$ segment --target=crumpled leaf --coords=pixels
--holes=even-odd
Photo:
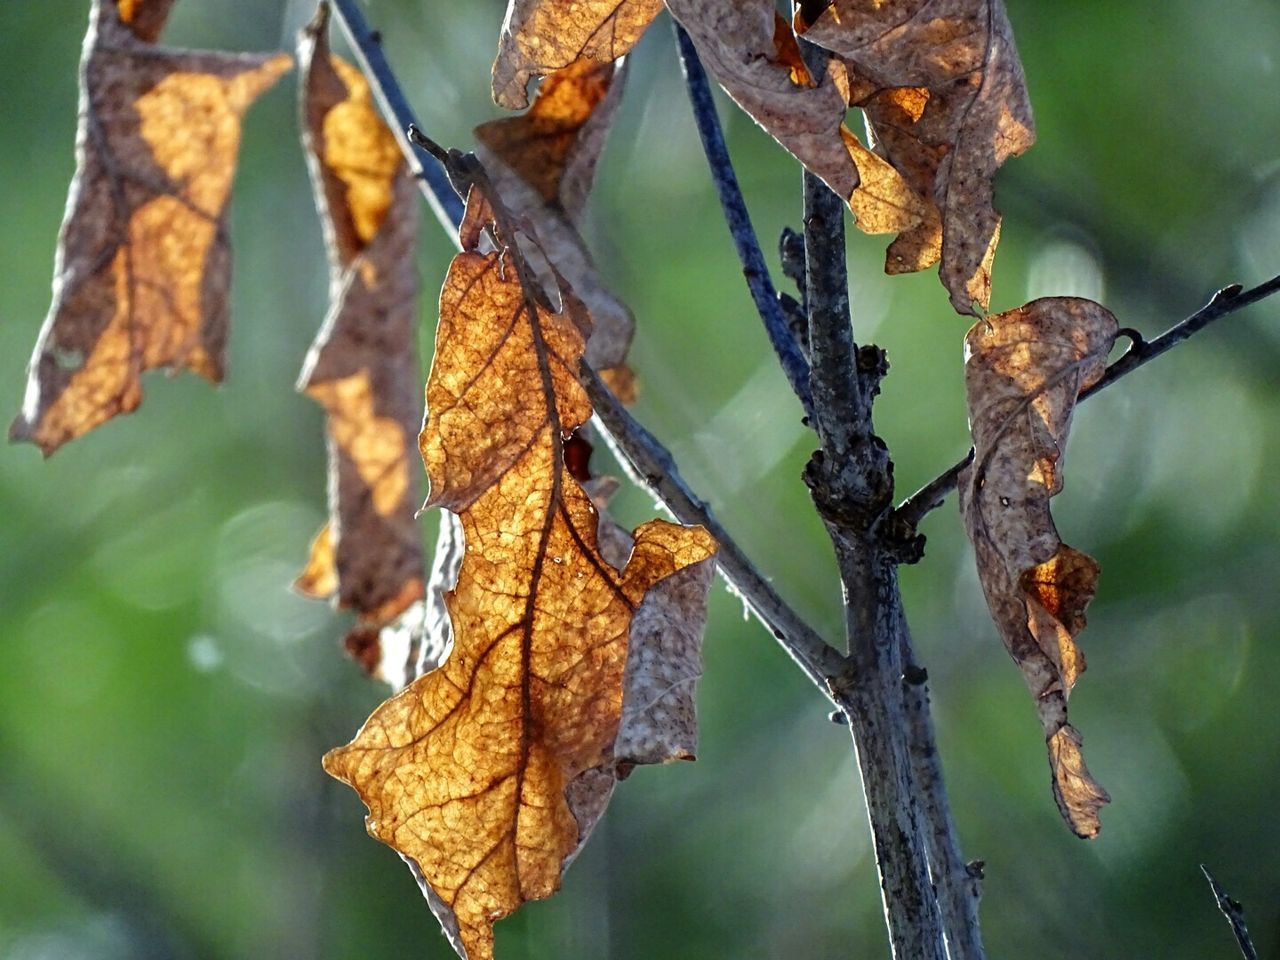
[[[458,514],[467,544],[456,586],[447,598],[454,648],[443,664],[379,707],[351,744],[326,755],[325,770],[356,788],[369,809],[368,830],[414,863],[432,892],[427,898],[461,955],[476,960],[492,957],[492,923],[528,900],[546,897],[558,887],[563,867],[600,811],[612,785],[628,645],[635,614],[653,585],[712,556],[715,544],[705,531],[653,520],[635,531],[635,546],[622,573],[609,564],[597,545],[597,513],[584,489],[566,468],[565,440],[590,417],[591,407],[577,376],[591,322],[570,288],[562,287],[560,312],[547,307],[519,249],[511,245],[509,216],[487,224],[488,205],[475,186],[460,234],[465,250],[454,259],[445,281],[421,447],[431,482],[430,502]],[[485,254],[476,249],[484,235],[497,239],[499,249]]]
[[[231,262],[225,215],[240,142],[241,119],[253,101],[291,67],[287,54],[234,54],[167,49],[154,45],[173,0],[94,0],[84,51],[76,148],[77,167],[57,248],[53,302],[33,352],[23,409],[10,428],[10,439],[34,441],[46,455],[114,416],[134,410],[142,400],[140,376],[147,369],[185,367],[216,383],[223,379]]]
[[[689,34],[706,69],[743,110],[844,200],[849,201],[859,183],[859,167],[855,153],[860,145],[842,124],[848,106],[835,69],[817,78],[809,76],[790,26],[779,17],[771,0],[666,0],[668,9]]]
[[[418,192],[395,138],[379,116],[368,83],[359,71],[330,53],[327,39],[328,7],[322,4],[314,21],[298,35],[304,144],[329,256],[331,305],[329,314],[309,353],[298,385],[326,409],[331,520],[313,545],[311,560],[297,587],[317,597],[336,595],[339,607],[354,611],[358,621],[345,640],[348,651],[371,674],[397,686],[404,684],[411,649],[417,650],[424,627],[424,563],[421,535],[415,516],[419,498],[414,438],[421,423],[417,329],[415,251],[419,221]]]
[[[1078,836],[1089,838],[1100,831],[1099,808],[1110,800],[1106,792],[1091,776],[1082,758],[1080,734],[1067,722],[1067,699],[1086,662],[1074,639],[1085,626],[1085,610],[1095,592],[1099,566],[1092,558],[1062,543],[1051,518],[1049,500],[1062,489],[1062,457],[1077,395],[1101,377],[1118,330],[1116,318],[1102,306],[1085,299],[1062,297],[1036,300],[1017,309],[978,321],[966,334],[966,389],[976,458],[959,479],[960,503],[967,533],[974,546],[980,579],[992,617],[1035,699],[1047,743],[1055,798],[1063,817]]]
[[[661,9],[663,0],[577,0],[569,4],[562,0],[509,0],[493,71],[493,97],[496,103],[509,109],[522,109],[529,105],[527,86],[531,79],[552,74],[583,58],[607,64],[627,54]]]
[[[623,69],[585,57],[547,77],[526,114],[487,122],[474,130],[481,147],[476,152],[508,210],[535,231],[540,249],[586,305],[594,323],[586,354],[587,361],[615,386],[633,381],[628,370],[622,369],[635,330],[631,311],[604,287],[579,231],[591,183],[622,95]],[[539,270],[534,266],[545,291],[558,287],[550,269]]]
[[[992,177],[1005,160],[1028,149],[1036,139],[1029,97],[1003,0],[894,0],[872,3],[862,0],[835,0],[809,25],[799,15],[797,26],[806,39],[833,50],[849,69],[850,102],[865,109],[876,152],[885,158],[919,196],[940,211],[942,227],[940,276],[957,312],[974,315],[973,302],[986,309],[990,299],[991,269],[1001,221],[993,206]],[[912,240],[891,247],[887,267],[891,273],[931,264],[933,253]]]

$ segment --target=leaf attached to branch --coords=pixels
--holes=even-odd
[[[974,546],[980,580],[995,623],[1034,696],[1048,747],[1054,794],[1063,817],[1079,837],[1094,837],[1101,827],[1097,812],[1110,798],[1089,773],[1081,754],[1081,737],[1067,721],[1067,698],[1086,662],[1074,639],[1085,626],[1085,609],[1096,592],[1098,565],[1092,558],[1062,543],[1051,518],[1049,500],[1062,489],[1062,457],[1078,393],[1101,378],[1118,329],[1115,317],[1099,304],[1076,298],[1046,298],[977,322],[966,335],[966,388],[975,452],[974,462],[959,478],[960,503],[967,533]]]
[[[597,535],[598,511],[566,465],[566,441],[592,414],[577,374],[591,323],[569,287],[560,290],[561,310],[550,309],[514,240],[508,215],[494,223],[480,185],[473,186],[460,236],[466,249],[453,260],[443,287],[436,353],[427,389],[428,417],[420,441],[431,484],[430,502],[458,514],[466,546],[456,585],[447,599],[454,645],[446,662],[379,707],[351,744],[327,755],[326,770],[355,787],[369,808],[368,830],[415,864],[430,889],[429,900],[460,954],[474,960],[492,957],[493,922],[526,901],[550,895],[614,786],[629,636],[651,588],[713,556],[714,543],[705,531],[653,520],[637,530],[629,559],[620,573],[602,554]],[[497,251],[480,253],[481,237],[497,240]]]
[[[622,95],[624,69],[584,58],[545,78],[531,107],[523,115],[491,121],[476,128],[478,155],[509,212],[535,232],[539,248],[555,270],[535,268],[544,289],[552,292],[558,287],[554,274],[562,275],[585,305],[594,323],[586,351],[587,362],[615,387],[633,382],[630,371],[625,368],[626,355],[634,334],[634,319],[630,310],[604,287],[580,233],[587,196]]]
[[[415,438],[421,423],[417,329],[415,251],[419,221],[419,200],[416,186],[395,138],[377,113],[367,81],[359,71],[330,53],[327,38],[328,7],[322,5],[316,19],[299,35],[303,139],[330,260],[330,312],[306,360],[299,387],[326,409],[329,453],[330,521],[314,544],[310,564],[297,586],[316,597],[336,594],[339,606],[355,611],[357,623],[346,639],[347,650],[371,673],[398,687],[405,683],[407,665],[423,642],[424,557],[415,511],[419,503]]]
[[[95,0],[85,45],[76,147],[77,166],[58,243],[52,305],[34,350],[23,409],[11,428],[10,439],[34,441],[46,455],[118,414],[130,412],[141,403],[141,374],[147,369],[185,367],[216,383],[223,379],[231,259],[225,219],[245,112],[292,64],[288,54],[234,54],[165,49],[154,45],[173,0]]]
[[[941,276],[957,312],[974,315],[973,302],[986,309],[990,299],[991,269],[1001,221],[993,206],[992,178],[1006,159],[1028,150],[1035,138],[1030,100],[1003,0],[904,0],[873,4],[860,0],[834,0],[810,25],[798,18],[803,37],[835,52],[847,66],[851,102],[865,110],[876,151],[899,172],[913,191],[942,214]],[[902,248],[890,250],[888,268],[891,273],[917,268]],[[927,256],[916,261],[927,267]]]
[[[492,87],[494,102],[509,109],[522,109],[529,105],[527,86],[531,79],[552,74],[581,59],[610,63],[627,54],[662,8],[663,0],[578,0],[569,4],[562,0],[508,0],[508,7],[499,42],[499,51],[493,67]]]

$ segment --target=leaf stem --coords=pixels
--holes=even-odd
[[[790,329],[786,316],[772,282],[731,162],[707,77],[692,41],[687,32],[673,19],[673,24],[690,103],[724,216],[736,248],[743,274],[761,320],[787,380],[801,402],[807,417],[811,417],[813,410],[808,362]]]
[[[1136,340],[1124,354],[1107,368],[1103,376],[1079,396],[1080,402],[1089,398],[1150,361],[1172,349],[1214,322],[1280,292],[1280,274],[1254,287],[1244,291],[1239,284],[1232,284],[1216,292],[1204,306],[1151,341]],[[960,473],[972,462],[973,452],[972,448],[966,456],[903,501],[895,511],[895,516],[914,529],[933,510],[942,505],[947,495],[956,489]]]
[[[1258,960],[1258,955],[1245,924],[1243,908],[1240,903],[1232,899],[1211,874],[1206,866],[1202,864],[1201,870],[1210,885],[1219,909],[1229,922],[1244,960]]]

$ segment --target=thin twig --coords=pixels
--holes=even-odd
[[[1080,394],[1079,401],[1087,399],[1148,362],[1180,344],[1212,323],[1266,298],[1280,291],[1280,274],[1246,291],[1235,283],[1216,292],[1206,305],[1153,340],[1136,342],[1117,360],[1109,366],[1100,380]],[[947,495],[956,489],[960,473],[973,460],[973,449],[964,458],[904,500],[894,513],[914,528],[934,509],[943,503]]]
[[[703,525],[719,542],[718,569],[825,697],[830,697],[830,679],[845,670],[844,658],[828,644],[782,599],[741,550],[704,502],[684,482],[670,452],[627,411],[593,370],[584,364],[582,368],[583,382],[605,434],[619,461],[634,470],[633,481],[652,489],[675,517],[684,523]]]
[[[774,288],[731,162],[706,74],[692,41],[685,30],[673,20],[680,57],[694,117],[717,191],[725,220],[731,233],[749,290],[782,369],[808,416],[812,415],[808,363],[792,333]]]
[[[393,121],[391,125],[412,172],[422,186],[422,191],[434,214],[449,237],[456,242],[457,226],[462,219],[463,207],[459,196],[451,189],[443,170],[436,161],[428,159],[407,140],[407,131],[416,121],[411,107],[382,51],[380,34],[369,27],[355,0],[333,0],[334,11],[383,110]]]
[[[1225,890],[1213,877],[1206,866],[1202,864],[1201,869],[1209,883],[1219,908],[1230,924],[1240,950],[1245,960],[1258,960],[1258,955],[1253,944],[1245,923],[1242,905],[1230,897]]]
[[[630,415],[600,378],[584,364],[583,381],[608,440],[621,455],[618,460],[631,466],[646,485],[652,488],[672,514],[683,522],[703,525],[719,541],[718,570],[822,693],[830,698],[829,680],[845,668],[844,658],[832,647],[784,601],[680,476],[671,453]],[[422,134],[389,66],[382,57],[377,40],[349,0],[335,0],[336,9],[346,28],[380,102],[402,127],[401,143],[407,157],[426,156],[445,158],[448,154]],[[463,207],[442,166],[432,159],[429,169],[439,175],[418,177],[419,188],[434,210],[454,219],[442,221],[455,245]],[[400,110],[391,110],[391,103],[400,103]]]

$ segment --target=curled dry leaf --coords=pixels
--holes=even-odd
[[[23,408],[10,430],[11,440],[32,440],[47,454],[114,416],[134,410],[141,401],[141,373],[147,369],[185,367],[216,383],[223,378],[231,260],[225,217],[245,112],[292,64],[287,54],[233,54],[165,49],[154,45],[173,0],[94,0],[84,51],[76,148],[77,166],[58,243],[52,305],[34,350]]]
[[[1003,0],[893,0],[884,4],[861,0],[835,0],[810,24],[798,15],[798,26],[805,38],[837,53],[847,67],[851,101],[865,110],[875,149],[904,179],[911,190],[941,213],[941,278],[957,311],[972,315],[975,301],[985,310],[990,298],[991,269],[1001,221],[993,206],[992,177],[1005,160],[1028,149],[1036,137],[1023,74]],[[889,250],[888,272],[902,272],[931,264],[937,254],[904,237]]]
[[[492,957],[492,923],[528,900],[549,896],[559,885],[562,868],[600,812],[613,782],[629,633],[650,588],[713,555],[714,543],[705,531],[652,520],[637,530],[630,558],[621,573],[602,556],[597,537],[598,511],[566,466],[565,439],[589,418],[592,409],[577,376],[591,322],[570,289],[562,289],[560,312],[546,306],[519,249],[512,245],[509,218],[489,224],[479,185],[473,187],[460,236],[466,249],[454,259],[444,283],[435,359],[428,385],[428,418],[420,441],[431,484],[430,503],[457,513],[467,544],[455,588],[447,597],[454,648],[440,668],[422,677],[377,709],[352,743],[327,755],[326,770],[355,787],[369,809],[368,830],[415,864],[432,892],[427,898],[462,955],[477,960]],[[482,235],[497,237],[500,249],[484,254],[475,249]]]
[[[859,167],[855,151],[861,146],[842,124],[847,108],[846,97],[833,70],[816,79],[806,70],[791,28],[779,17],[771,0],[667,0],[668,9],[690,35],[705,67],[742,109],[844,200],[849,201],[859,183]]]
[[[347,650],[370,673],[400,687],[424,643],[424,557],[415,511],[419,501],[414,439],[421,423],[414,254],[419,222],[417,189],[392,132],[382,122],[363,74],[330,53],[327,40],[328,7],[322,4],[316,18],[299,36],[303,139],[329,256],[331,308],[307,358],[299,386],[326,409],[329,458],[330,521],[313,545],[311,559],[297,587],[317,597],[336,595],[339,606],[355,611],[358,621],[346,639]]]
[[[508,7],[493,68],[493,97],[496,103],[510,109],[522,109],[528,105],[527,85],[532,78],[552,74],[583,58],[607,64],[627,54],[661,9],[663,0],[580,0],[570,3],[559,0],[508,0]]]
[[[1076,398],[1102,375],[1117,332],[1117,319],[1101,305],[1079,298],[1046,298],[977,322],[966,335],[966,390],[975,451],[974,462],[959,479],[960,503],[967,533],[974,546],[980,579],[991,614],[1036,701],[1048,747],[1054,794],[1064,819],[1079,837],[1094,837],[1100,829],[1098,811],[1110,798],[1084,766],[1079,733],[1067,722],[1067,699],[1086,662],[1074,639],[1085,626],[1085,609],[1096,591],[1098,564],[1090,557],[1062,543],[1051,518],[1049,500],[1062,489],[1062,459]]]
[[[623,365],[635,330],[632,312],[604,287],[579,231],[588,192],[621,98],[624,71],[613,64],[583,58],[547,77],[528,111],[520,116],[495,120],[477,127],[478,155],[508,210],[536,233],[539,249],[585,304],[594,322],[586,353],[587,361],[615,386],[623,386],[622,399],[634,400],[632,378]],[[536,270],[545,290],[553,291],[558,287],[550,269]]]

